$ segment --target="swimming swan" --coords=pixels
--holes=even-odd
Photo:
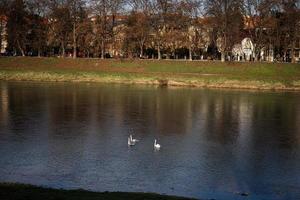
[[[133,138],[131,134],[130,137],[131,142],[134,142],[135,143],[139,141],[140,140],[134,139]]]
[[[128,146],[134,146],[135,144],[135,142],[131,141],[131,139],[132,138],[128,137]]]
[[[161,144],[158,144],[156,139],[155,138],[154,144],[154,148],[155,150],[159,150],[161,146],[159,145]]]

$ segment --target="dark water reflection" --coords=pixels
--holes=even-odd
[[[1,82],[0,90],[0,181],[21,182],[60,188],[81,188],[98,191],[135,191],[164,193],[202,198],[227,199],[300,199],[300,93],[253,92],[249,91],[230,91],[178,88],[174,89],[132,86],[85,84],[45,83],[15,83]],[[129,131],[133,131],[136,138],[142,141],[132,148],[127,148],[127,139]],[[160,152],[153,152],[153,141],[156,137],[163,146]],[[250,193],[247,198],[237,194],[242,192]]]

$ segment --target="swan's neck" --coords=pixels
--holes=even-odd
[[[154,145],[156,145],[156,141],[155,139]]]
[[[133,138],[132,140],[132,135],[130,135],[130,139],[132,142]]]

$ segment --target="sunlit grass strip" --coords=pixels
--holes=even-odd
[[[163,60],[159,61],[155,60],[115,60],[111,59],[107,60],[95,59],[72,59],[50,58],[10,57],[6,58],[0,57],[0,80],[52,81],[85,82],[98,82],[151,84],[159,85],[180,86],[208,87],[227,88],[269,89],[299,90],[300,84],[300,64],[266,63],[261,62],[257,63],[237,62],[226,63],[207,61],[177,61]]]
[[[219,88],[261,89],[288,90],[300,90],[300,80],[284,82],[286,81],[271,80],[267,80],[235,79],[230,77],[210,76],[176,76],[160,74],[147,74],[137,73],[115,72],[86,72],[70,70],[72,71],[42,71],[20,70],[10,70],[0,69],[0,80],[27,81],[49,81],[82,82],[91,82],[114,83],[139,84],[165,85],[174,86],[187,86],[196,87]]]

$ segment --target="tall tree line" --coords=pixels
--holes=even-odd
[[[0,32],[4,30],[3,23],[6,26],[6,35],[1,35],[0,39],[1,45],[5,37],[8,42],[7,52],[11,55],[32,56],[57,56],[64,57],[68,55],[74,57],[99,57],[103,59],[109,56],[137,57],[144,58],[185,58],[190,60],[204,56],[224,60],[231,55],[233,46],[246,37],[250,38],[254,44],[254,60],[261,60],[261,50],[273,49],[278,60],[287,61],[289,57],[294,63],[296,49],[300,47],[300,5],[299,0],[0,0],[0,20],[6,20],[6,24],[0,21]]]

